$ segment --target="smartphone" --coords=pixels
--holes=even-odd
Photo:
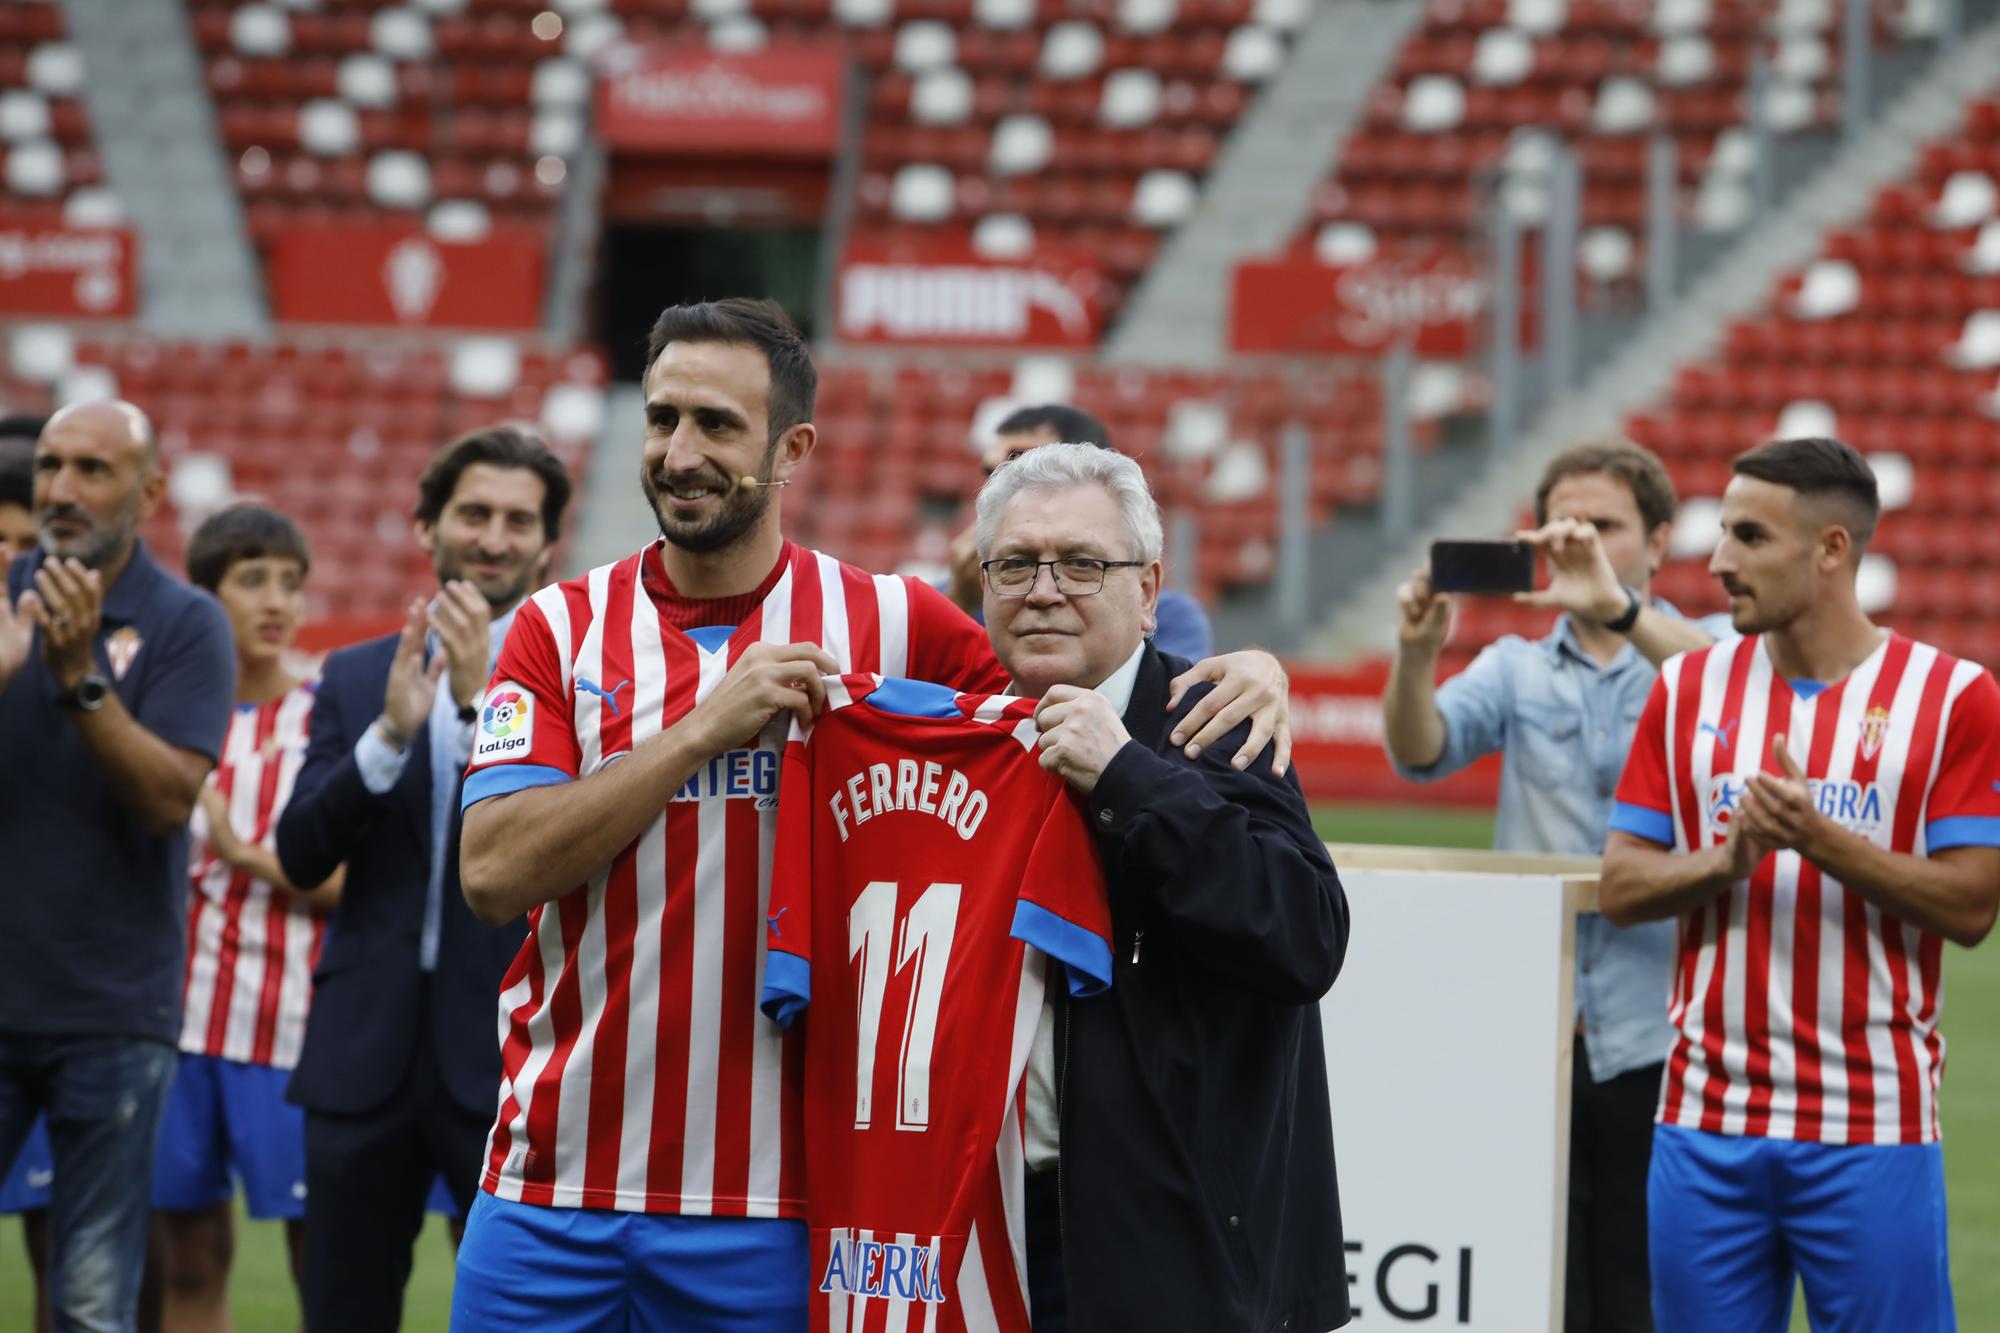
[[[1534,553],[1525,543],[1514,541],[1434,541],[1430,548],[1430,579],[1433,592],[1481,595],[1504,595],[1532,590],[1534,585]]]

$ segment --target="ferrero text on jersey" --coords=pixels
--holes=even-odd
[[[829,799],[841,842],[849,840],[850,828],[891,812],[914,811],[939,818],[948,824],[963,841],[975,836],[989,805],[984,791],[974,788],[960,771],[943,767],[936,762],[903,758],[893,764],[875,763],[847,778]]]

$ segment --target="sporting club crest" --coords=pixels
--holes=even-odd
[[[144,643],[137,629],[129,625],[120,628],[107,636],[104,642],[104,648],[115,678],[122,681]]]
[[[1872,761],[1880,751],[1888,729],[1890,718],[1889,710],[1879,705],[1869,708],[1864,716],[1861,729],[1860,752],[1863,761]]]

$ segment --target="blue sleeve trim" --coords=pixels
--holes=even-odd
[[[865,698],[868,704],[880,711],[910,716],[954,721],[961,716],[956,703],[957,692],[946,686],[898,677],[887,677]]]
[[[766,957],[765,980],[759,1003],[762,1010],[782,1028],[789,1028],[810,1001],[810,964],[803,956],[776,949],[768,949]]]
[[[1608,826],[1611,830],[1624,832],[1667,847],[1672,847],[1676,841],[1673,819],[1668,813],[1640,806],[1620,802],[1615,804]]]
[[[466,779],[462,789],[461,812],[480,801],[535,787],[565,783],[575,780],[573,776],[557,768],[541,765],[519,764],[473,771]]]
[[[1010,934],[1064,964],[1068,972],[1070,995],[1080,998],[1098,994],[1110,989],[1112,973],[1112,959],[1109,944],[1100,936],[1034,903],[1021,901],[1017,906]]]
[[[1929,853],[1963,846],[2000,846],[2000,817],[1988,816],[1955,816],[1932,821],[1926,827],[1926,846]]]

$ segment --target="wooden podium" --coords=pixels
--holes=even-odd
[[[1350,1289],[1360,1328],[1420,1325],[1494,1333],[1562,1328],[1563,1315],[1575,921],[1596,908],[1597,859],[1333,844],[1330,851],[1350,901],[1353,934],[1342,973],[1322,1008]]]

